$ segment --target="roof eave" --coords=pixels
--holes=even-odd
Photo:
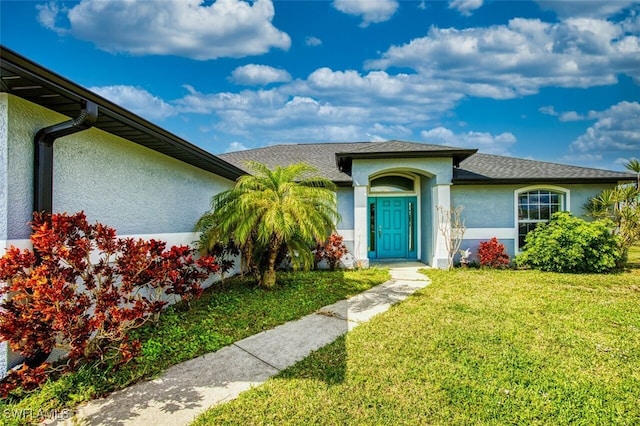
[[[596,184],[600,183],[615,184],[620,184],[633,182],[633,180],[623,179],[616,177],[607,177],[597,178],[593,177],[587,178],[577,178],[522,178],[508,179],[504,178],[500,179],[494,179],[490,178],[484,179],[466,179],[454,178],[451,182],[455,185],[493,185],[516,184]]]
[[[386,151],[364,152],[339,152],[335,153],[336,160],[336,164],[339,170],[351,176],[352,159],[378,159],[401,158],[444,158],[449,157],[453,159],[455,167],[458,167],[461,162],[476,153],[478,149],[456,149],[454,150],[420,151],[413,150],[411,151]]]
[[[21,75],[28,77],[44,87],[80,105],[83,100],[88,100],[98,105],[99,115],[105,115],[122,124],[145,134],[166,145],[167,150],[174,147],[184,154],[182,159],[164,152],[160,149],[149,148],[204,170],[214,173],[231,180],[235,180],[246,172],[158,126],[98,95],[16,53],[0,44],[0,56],[2,60],[2,67]],[[20,93],[11,92],[3,82],[2,91],[21,98]],[[93,126],[100,129],[100,122]],[[192,157],[194,161],[189,161],[188,157]],[[111,133],[109,130],[102,130]],[[145,145],[132,141],[141,145]]]

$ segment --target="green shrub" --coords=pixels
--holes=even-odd
[[[517,266],[524,266],[551,272],[576,273],[607,273],[623,264],[623,254],[619,244],[619,237],[612,233],[613,223],[608,219],[589,222],[573,216],[567,212],[558,212],[553,215],[549,223],[540,225],[526,236],[524,252],[516,257]]]

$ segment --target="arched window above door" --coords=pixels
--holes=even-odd
[[[401,175],[385,175],[371,179],[370,184],[370,192],[375,193],[413,193],[415,190],[415,179]]]

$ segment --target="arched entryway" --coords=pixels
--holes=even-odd
[[[368,215],[369,228],[368,239],[368,255],[370,259],[416,259],[418,251],[418,205],[417,188],[418,176],[408,173],[391,173],[374,176],[369,181]]]

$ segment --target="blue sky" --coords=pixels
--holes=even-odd
[[[280,143],[404,140],[476,148],[481,152],[619,170],[625,160],[640,156],[640,1],[499,1],[477,0],[423,1],[372,0],[300,1],[98,0],[48,2],[1,0],[0,43],[211,152],[219,153]]]

